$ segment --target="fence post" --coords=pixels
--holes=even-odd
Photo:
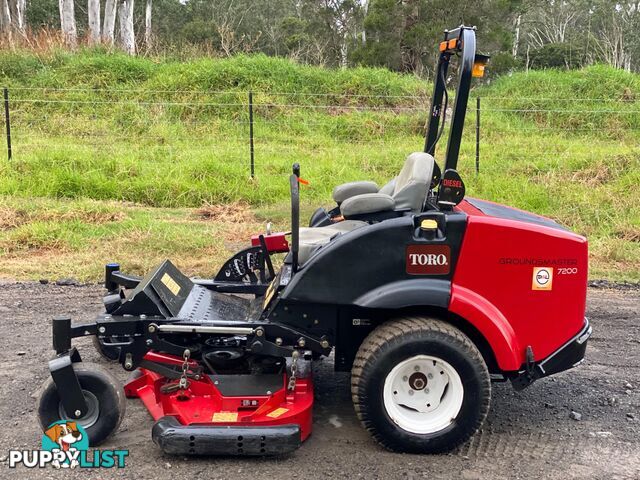
[[[476,174],[479,174],[480,160],[480,122],[481,102],[480,97],[477,97],[476,108],[476,153],[475,160]]]
[[[250,147],[250,174],[251,178],[254,178],[255,171],[254,156],[254,142],[253,119],[253,96],[252,91],[249,91],[249,125]]]
[[[6,126],[7,152],[8,156],[8,160],[12,159],[11,133],[10,122],[9,96],[8,88],[5,86],[3,90],[4,98],[5,120]]]

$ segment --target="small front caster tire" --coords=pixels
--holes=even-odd
[[[73,366],[89,409],[83,417],[77,418],[68,415],[61,402],[55,384],[50,377],[43,387],[38,403],[38,417],[42,430],[45,431],[52,424],[60,420],[76,421],[86,432],[91,446],[99,445],[112,435],[118,428],[124,416],[126,405],[124,392],[118,381],[107,371],[101,366],[89,363],[75,363]]]

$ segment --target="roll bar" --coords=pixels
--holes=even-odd
[[[446,89],[446,80],[450,62],[453,56],[459,56],[459,75],[454,108],[450,128],[448,144],[445,158],[444,173],[440,180],[439,176],[432,185],[432,189],[439,185],[438,202],[440,206],[453,206],[460,202],[464,196],[464,184],[456,171],[472,77],[477,73],[482,73],[488,57],[476,54],[476,42],[475,27],[461,26],[453,30],[445,30],[444,39],[439,46],[440,52],[435,77],[431,111],[425,141],[424,151],[435,157],[436,145],[443,131],[446,114],[446,101],[443,108],[443,98],[448,101],[448,95]],[[476,70],[475,65],[480,65]]]
[[[299,222],[300,212],[299,186],[300,166],[298,163],[294,163],[292,168],[293,172],[290,178],[291,202],[291,244],[290,248],[291,254],[292,272],[295,273],[298,268],[299,236]]]

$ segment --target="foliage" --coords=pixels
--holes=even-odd
[[[463,24],[477,27],[480,52],[493,55],[497,65],[493,73],[509,72],[522,68],[554,68],[571,69],[601,63],[630,71],[640,70],[640,36],[635,34],[640,26],[640,6],[635,2],[612,2],[608,0],[402,0],[216,0],[153,0],[152,45],[143,45],[145,1],[135,2],[134,16],[138,50],[146,55],[184,59],[202,55],[229,56],[239,53],[262,53],[272,56],[285,56],[304,63],[326,66],[379,66],[427,77],[434,71],[432,53],[442,37],[443,30]],[[29,37],[44,29],[60,28],[58,5],[50,0],[28,0],[27,23],[32,33],[22,32],[14,40],[33,47],[36,42]],[[87,36],[87,4],[76,0],[75,10],[79,36]]]
[[[14,160],[0,160],[0,275],[33,278],[45,263],[52,272],[63,268],[84,278],[97,278],[100,272],[87,266],[116,253],[142,272],[161,257],[174,257],[193,274],[208,275],[249,232],[237,230],[238,221],[230,225],[193,219],[193,209],[203,206],[242,202],[258,214],[244,228],[255,232],[266,219],[274,219],[280,228],[287,228],[288,176],[292,162],[299,162],[311,184],[302,191],[306,211],[329,202],[332,187],[338,183],[365,178],[381,183],[394,175],[406,154],[421,149],[429,98],[429,85],[414,76],[395,74],[381,68],[322,69],[262,55],[242,55],[220,60],[158,61],[87,50],[77,54],[59,53],[46,57],[0,53],[0,79],[9,86],[12,113]],[[470,110],[459,165],[469,193],[554,218],[590,239],[593,277],[638,279],[640,256],[640,153],[639,76],[609,67],[596,66],[574,72],[540,71],[503,76],[473,93],[482,97],[481,174],[474,175],[474,110]],[[247,90],[255,91],[256,178],[249,180]],[[442,138],[436,157],[441,162],[447,138]]]

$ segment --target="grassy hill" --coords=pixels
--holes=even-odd
[[[285,228],[288,214],[288,188],[286,177],[294,160],[300,163],[311,185],[302,192],[306,210],[329,201],[331,188],[340,182],[365,178],[383,182],[396,172],[407,154],[421,148],[431,86],[418,79],[378,69],[329,70],[262,56],[241,56],[223,60],[205,59],[183,63],[152,60],[94,51],[40,57],[30,54],[0,54],[0,77],[11,93],[13,160],[0,159],[0,275],[15,278],[69,276],[99,278],[102,263],[116,259],[139,272],[168,256],[192,274],[211,275],[222,260],[270,218]],[[467,193],[550,216],[589,237],[592,251],[592,278],[640,280],[640,195],[636,186],[640,183],[640,77],[599,66],[575,72],[529,72],[501,78],[494,84],[476,89],[473,94],[482,98],[480,175],[474,173],[475,112],[470,109],[459,168],[467,184]],[[248,90],[254,91],[255,178],[249,179]],[[441,160],[447,141],[443,137],[436,160]]]

